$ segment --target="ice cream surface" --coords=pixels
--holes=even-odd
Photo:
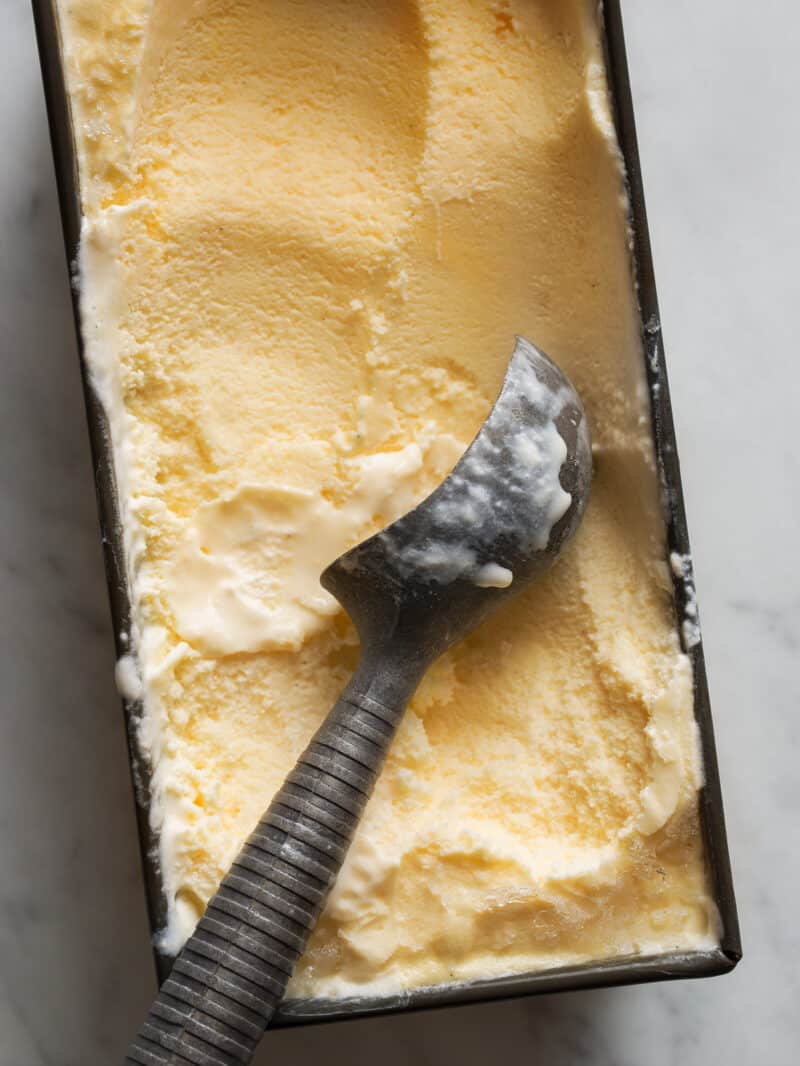
[[[702,780],[692,709],[692,677],[673,613],[629,247],[623,177],[610,114],[596,7],[579,0],[58,0],[85,212],[79,268],[84,341],[92,379],[109,415],[135,622],[119,677],[127,694],[144,698],[140,734],[152,764],[152,808],[169,911],[163,944],[177,951],[258,818],[353,669],[359,648],[349,620],[318,584],[319,573],[338,554],[415,504],[447,473],[478,429],[497,393],[517,332],[536,342],[569,373],[587,408],[595,445],[595,478],[583,525],[558,567],[435,665],[412,702],[338,883],[289,988],[294,997],[370,994],[541,969],[588,959],[709,947],[718,940],[698,824],[697,792]]]

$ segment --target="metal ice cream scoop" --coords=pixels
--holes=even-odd
[[[519,337],[498,398],[475,440],[445,481],[414,510],[335,560],[322,574],[322,585],[338,599],[356,625],[361,643],[361,658],[353,676],[236,859],[173,966],[127,1055],[126,1063],[214,1066],[248,1063],[281,998],[334,883],[406,705],[433,661],[552,564],[577,528],[587,500],[592,470],[589,434],[581,401],[564,374],[539,350]]]

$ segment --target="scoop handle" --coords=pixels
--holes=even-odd
[[[396,669],[381,664],[360,666],[240,852],[192,934],[175,961],[124,1061],[141,1066],[188,1064],[195,1066],[232,1066],[249,1062],[279,1003],[336,878],[403,713],[419,679],[407,665]]]

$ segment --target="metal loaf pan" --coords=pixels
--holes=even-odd
[[[371,997],[339,1001],[296,1001],[283,1004],[272,1024],[283,1026],[561,991],[721,974],[732,970],[742,955],[731,875],[702,646],[699,642],[688,648],[694,670],[694,707],[702,744],[706,781],[700,797],[700,812],[713,893],[721,923],[720,945],[716,950],[620,958],[511,977],[415,991],[396,997]],[[634,268],[638,282],[645,364],[651,400],[653,430],[665,505],[669,551],[688,555],[689,545],[643,192],[619,0],[605,0],[603,7],[606,56],[616,127],[626,167],[633,235]],[[77,165],[54,0],[33,0],[33,5],[68,263],[73,264],[77,253],[81,216]],[[111,448],[104,411],[89,383],[86,367],[81,363],[108,586],[118,655],[124,654],[130,615]],[[164,925],[165,904],[148,809],[148,768],[136,745],[136,704],[123,703],[132,771],[138,799],[136,811],[150,922],[154,933]],[[676,618],[684,618],[691,591],[678,575],[674,581]],[[155,951],[155,962],[160,981],[168,974],[172,959]],[[82,344],[77,295],[72,294],[79,348]]]

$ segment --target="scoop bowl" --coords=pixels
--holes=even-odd
[[[357,626],[363,654],[393,646],[406,658],[433,660],[455,641],[461,639],[507,599],[520,593],[555,561],[579,525],[587,501],[592,473],[591,445],[585,412],[576,390],[558,366],[530,342],[518,337],[498,398],[476,437],[447,478],[418,506],[332,563],[321,576],[322,585],[337,598]]]

